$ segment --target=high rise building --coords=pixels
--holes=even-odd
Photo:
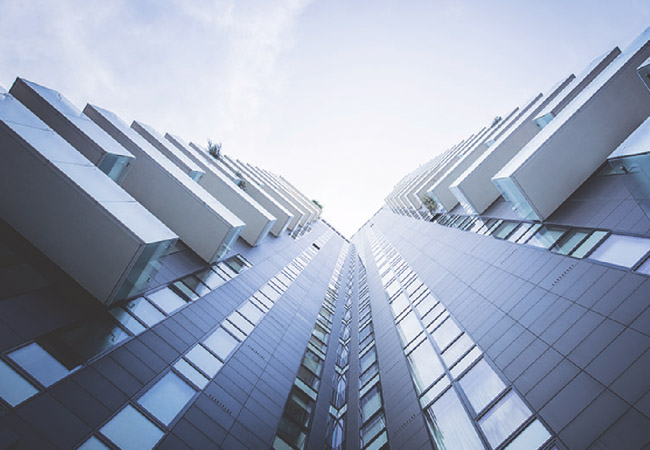
[[[18,78],[9,91],[0,91],[1,196],[0,201],[0,448],[165,449],[203,448],[348,449],[641,449],[650,446],[650,114],[650,34],[649,30],[627,47],[606,52],[579,74],[569,76],[404,177],[386,197],[386,204],[348,241],[323,219],[319,207],[283,177],[221,153],[218,146],[203,147],[135,120],[130,126],[111,111],[90,104],[81,110],[52,89]]]

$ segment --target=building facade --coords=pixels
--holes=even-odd
[[[168,133],[164,134],[137,120],[128,125],[113,113],[93,104],[79,110],[56,91],[18,77],[9,91],[0,90],[0,139],[3,157],[0,235],[0,448],[25,449],[73,448],[90,449],[437,449],[641,449],[650,447],[650,162],[650,31],[627,46],[610,50],[576,75],[571,75],[404,177],[386,198],[386,203],[349,241],[321,218],[321,209],[283,177]]]

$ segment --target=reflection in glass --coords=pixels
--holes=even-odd
[[[452,366],[457,360],[460,357],[474,345],[474,343],[470,337],[466,334],[463,334],[452,344],[442,353],[443,360],[448,367]]]
[[[48,340],[48,344],[59,351],[61,362],[71,369],[115,346],[130,336],[112,321],[107,318],[105,319],[99,319],[82,325],[60,334]]]
[[[201,345],[197,345],[186,354],[186,358],[211,378],[214,377],[223,364],[214,356],[203,347]]]
[[[616,235],[612,234],[603,241],[588,258],[630,268],[636,264],[644,255],[650,251],[650,239],[625,235]]]
[[[442,378],[433,384],[422,396],[420,400],[421,407],[425,407],[432,401],[450,385],[449,377],[445,374]]]
[[[441,349],[443,349],[453,341],[461,332],[460,328],[456,324],[451,318],[449,318],[444,322],[432,333],[432,337],[439,347]]]
[[[374,437],[386,427],[385,414],[381,413],[376,416],[364,426],[360,430],[361,440],[362,446],[366,446]]]
[[[483,416],[479,422],[482,429],[491,446],[495,448],[500,444],[531,415],[530,411],[519,397],[514,391],[511,391],[495,405]]]
[[[193,396],[195,394],[195,390],[178,376],[172,372],[168,372],[137,401],[154,416],[164,424],[168,426],[176,416]]]
[[[153,293],[147,295],[148,299],[150,300],[158,306],[165,312],[168,314],[170,314],[177,309],[186,304],[185,300],[168,288],[165,288],[160,290]]]
[[[462,358],[460,359],[458,363],[449,370],[453,378],[455,379],[468,367],[477,359],[481,356],[482,353],[479,348],[475,346],[473,349]]]
[[[123,308],[119,307],[115,307],[110,310],[109,311],[114,317],[134,335],[138,335],[146,329],[143,325],[132,316],[126,312]]]
[[[0,360],[0,397],[12,406],[16,406],[28,398],[36,394],[38,391],[35,387],[4,362]]]
[[[394,316],[397,316],[409,306],[408,297],[402,292],[395,298],[391,304],[391,307],[393,311]]]
[[[417,306],[416,308],[419,313],[421,317],[423,317],[435,306],[437,302],[436,301],[431,294],[427,294]]]
[[[162,437],[164,433],[154,424],[132,406],[128,405],[100,429],[101,432],[121,449],[126,450],[145,450],[152,449]]]
[[[475,412],[479,413],[500,393],[506,388],[505,384],[483,358],[465,374],[459,381]]]
[[[243,315],[236,311],[231,314],[228,318],[228,320],[238,327],[242,331],[247,335],[251,333],[254,329],[254,325],[249,322],[249,321],[245,319]]]
[[[47,387],[71,373],[68,369],[40,346],[36,343],[33,343],[12,352],[8,356],[42,384]]]
[[[259,321],[264,314],[262,311],[251,302],[247,301],[239,308],[239,312],[251,322],[255,324]]]
[[[570,254],[575,247],[590,233],[586,231],[574,230],[568,232],[560,239],[552,250],[554,252],[564,255]]]
[[[235,348],[239,342],[223,328],[220,327],[216,330],[204,340],[204,344],[218,356],[221,360],[225,360]]]
[[[432,345],[427,339],[422,344],[415,349],[412,353],[408,355],[408,360],[410,364],[413,379],[415,382],[419,392],[423,392],[430,384],[443,374],[444,370]]]
[[[373,347],[364,354],[359,358],[360,372],[362,373],[372,365],[376,360],[376,351],[374,347]]]
[[[544,444],[551,436],[544,426],[537,420],[535,420],[530,424],[511,442],[506,446],[504,450],[536,450]]]
[[[363,423],[370,418],[374,413],[380,409],[382,404],[381,397],[379,390],[379,386],[377,385],[370,390],[365,396],[360,399],[360,410]]]
[[[420,333],[423,331],[422,327],[414,312],[410,311],[397,325],[397,329],[401,338],[403,345],[405,345],[416,337]]]
[[[90,438],[77,448],[77,450],[110,450],[110,448],[102,442],[95,436],[91,436]]]
[[[198,387],[201,389],[205,387],[209,380],[192,366],[184,359],[181,359],[174,364],[174,368],[180,372],[184,376]]]
[[[594,248],[604,237],[608,233],[605,231],[594,231],[586,240],[575,249],[571,255],[577,258],[582,258]]]
[[[482,449],[483,446],[454,389],[448,389],[443,395],[426,410],[427,421],[432,435],[439,449],[469,450]]]
[[[522,236],[515,241],[518,243],[523,244],[527,242],[533,234],[535,234],[537,231],[541,226],[541,224],[532,224],[525,233],[521,235]]]
[[[128,302],[125,306],[125,308],[137,317],[148,326],[151,327],[166,317],[147,300],[141,297]]]
[[[541,248],[548,249],[553,246],[566,230],[562,228],[554,227],[543,226],[539,228],[537,232],[527,243]]]

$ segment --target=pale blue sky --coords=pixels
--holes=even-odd
[[[638,0],[610,2],[578,1],[375,1],[311,0],[239,1],[183,0],[59,1],[0,0],[0,84],[8,89],[17,75],[56,89],[82,108],[88,102],[113,110],[129,122],[134,119],[201,143],[209,137],[221,142],[226,153],[284,175],[309,196],[325,204],[324,217],[349,236],[380,206],[393,185],[405,174],[539,92],[545,91],[563,76],[578,72],[594,58],[617,45],[623,47],[650,24],[650,2]]]

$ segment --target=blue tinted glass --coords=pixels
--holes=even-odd
[[[624,235],[615,235],[613,234],[604,240],[588,258],[630,268],[636,264],[646,253],[650,251],[650,239],[646,238]]]
[[[117,308],[112,308],[109,312],[123,325],[132,333],[135,335],[137,335],[144,331],[146,328],[132,316],[120,307],[115,307]]]
[[[167,426],[171,422],[193,396],[196,392],[192,387],[175,374],[170,372],[165,375],[142,396],[138,401],[142,406],[163,423]]]
[[[238,344],[239,342],[224,329],[220,327],[204,340],[204,344],[218,356],[223,360],[225,360]]]
[[[175,365],[174,363],[174,368],[177,370],[198,387],[201,389],[205,387],[209,380],[203,375],[199,372],[186,361],[184,359],[180,359]]]
[[[128,405],[100,429],[101,433],[123,450],[148,450],[153,448],[162,437],[164,433],[154,424],[132,406]]]
[[[545,428],[538,420],[534,420],[531,424],[526,427],[514,440],[505,447],[505,450],[526,450],[537,449],[540,447],[551,437],[549,432]]]
[[[187,353],[186,356],[192,363],[210,377],[213,377],[223,365],[217,358],[200,345],[197,345]]]
[[[491,446],[495,448],[500,444],[531,415],[530,411],[515,392],[511,391],[505,396],[484,415],[479,422]]]
[[[444,370],[432,345],[429,340],[425,340],[422,344],[417,347],[413,352],[408,355],[408,359],[411,369],[412,377],[415,382],[419,392],[423,392],[426,388],[443,374]]]
[[[161,321],[166,317],[144,298],[137,298],[127,303],[124,307],[150,327]]]
[[[506,386],[486,361],[482,359],[473,367],[460,379],[460,384],[477,414],[486,406],[500,393],[504,390]]]
[[[453,341],[461,332],[460,328],[456,324],[451,318],[449,318],[439,326],[432,334],[434,340],[441,349],[443,349]]]
[[[9,354],[9,357],[24,369],[37,380],[45,386],[49,386],[70,373],[68,369],[36,343],[32,343]]]
[[[12,406],[15,406],[38,392],[36,388],[0,359],[0,397]]]
[[[110,450],[108,446],[107,446],[103,443],[96,437],[95,436],[91,436],[90,438],[79,447],[78,446],[77,450]]]
[[[484,448],[453,387],[444,394],[426,410],[427,421],[433,437],[439,449],[462,449],[467,450]]]
[[[186,304],[185,300],[168,288],[163,289],[147,295],[148,299],[150,300],[158,306],[165,312],[168,314],[170,314],[177,309]]]

